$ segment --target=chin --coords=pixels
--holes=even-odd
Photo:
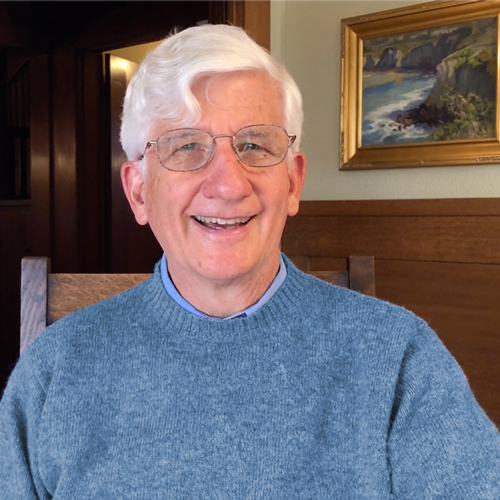
[[[228,266],[222,265],[214,268],[210,267],[210,268],[203,269],[202,273],[204,277],[214,281],[228,281],[237,279],[249,273],[249,268],[234,266]]]
[[[217,280],[229,280],[236,279],[245,275],[251,274],[253,269],[257,267],[255,262],[249,262],[241,259],[237,261],[226,255],[223,255],[217,258],[213,258],[205,262],[199,272],[207,278]]]

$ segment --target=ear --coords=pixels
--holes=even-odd
[[[138,161],[126,161],[121,168],[121,179],[123,188],[127,199],[136,219],[137,223],[141,225],[146,225],[148,222],[147,210],[144,198],[145,192],[145,180]]]
[[[300,199],[306,172],[306,160],[305,156],[301,151],[294,154],[293,163],[288,172],[289,178],[288,210],[288,216],[294,216],[298,212]]]

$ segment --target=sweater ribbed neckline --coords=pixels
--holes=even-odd
[[[270,330],[290,328],[290,317],[297,313],[300,308],[305,282],[309,278],[299,271],[295,267],[287,257],[283,255],[284,262],[287,267],[287,276],[284,282],[269,301],[250,316],[216,320],[197,317],[177,304],[167,293],[162,283],[159,263],[156,264],[152,277],[145,283],[146,291],[143,297],[145,303],[144,316],[153,316],[161,327],[168,325],[169,334],[176,336],[182,335],[189,336],[190,342],[206,344],[212,342],[218,343],[235,342],[253,339],[269,333]]]

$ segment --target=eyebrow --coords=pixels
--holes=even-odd
[[[267,134],[262,133],[264,132],[250,131],[243,134],[242,135],[243,137],[247,135],[253,137],[266,137],[269,135]],[[238,130],[237,133],[239,132]]]
[[[165,132],[161,135],[171,134],[170,138],[175,139],[189,137],[194,135],[197,133],[203,133],[204,131],[200,129],[184,129],[182,130],[174,130]]]

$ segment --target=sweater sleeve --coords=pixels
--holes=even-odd
[[[500,434],[475,400],[464,374],[457,363],[438,338],[424,323],[418,320],[418,333],[408,344],[401,366],[391,420],[392,422],[388,442],[388,457],[391,473],[394,499],[459,499],[492,500],[500,498]]]
[[[20,359],[12,373],[0,403],[0,500],[43,500],[51,498],[44,486],[38,470],[37,441],[41,416],[46,394],[40,379],[35,372],[34,362],[28,350]]]

